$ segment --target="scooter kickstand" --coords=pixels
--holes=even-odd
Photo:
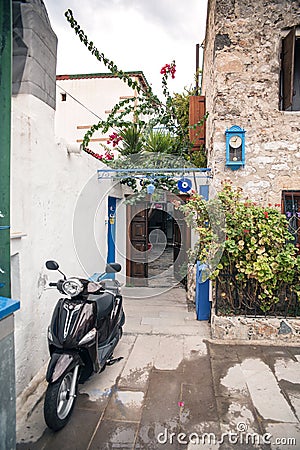
[[[108,359],[106,364],[109,366],[110,366],[122,360],[125,357],[117,357],[119,358],[114,358]]]

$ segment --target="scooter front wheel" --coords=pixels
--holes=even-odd
[[[68,372],[56,382],[48,385],[45,398],[44,407],[44,417],[47,425],[51,430],[57,431],[65,426],[69,420],[75,403],[78,379],[78,366],[72,371]],[[73,396],[72,393],[72,388],[73,390]]]

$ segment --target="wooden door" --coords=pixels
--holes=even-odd
[[[136,286],[147,286],[148,282],[148,260],[147,256],[148,244],[148,213],[147,202],[143,202],[135,205],[128,205],[127,210],[128,237],[127,244],[127,279],[129,284]]]

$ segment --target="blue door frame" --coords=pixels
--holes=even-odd
[[[199,261],[197,261],[196,272],[196,288],[195,297],[197,320],[210,320],[211,308],[211,303],[209,299],[210,283],[209,279],[203,282],[202,279],[202,274],[206,267],[206,266]],[[205,200],[209,199],[209,185],[199,185],[199,193]]]
[[[107,246],[107,263],[110,263],[115,262],[116,254],[115,248],[116,226],[116,200],[118,200],[114,197],[110,197],[109,195],[108,200],[108,223]],[[108,273],[107,278],[111,278],[113,279],[115,278],[115,274],[109,274]]]

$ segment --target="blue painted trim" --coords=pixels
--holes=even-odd
[[[198,261],[197,261],[196,272],[196,289],[195,298],[196,308],[197,320],[201,321],[204,320],[209,320],[210,316],[211,308],[211,303],[209,300],[209,285],[210,281],[208,280],[202,283],[202,271],[206,266]]]
[[[172,178],[176,178],[180,179],[182,176],[187,175],[192,172],[196,178],[212,178],[211,171],[213,170],[210,168],[190,168],[186,167],[184,168],[178,168],[174,169],[166,168],[162,168],[152,169],[154,168],[144,169],[139,168],[131,169],[98,169],[98,178],[99,180],[107,178],[119,179],[123,179],[129,176],[140,179],[148,178],[152,173],[155,179],[165,178],[168,173]]]
[[[94,273],[93,275],[89,277],[89,281],[97,282],[110,278],[112,277],[110,276],[115,274],[99,273]]]
[[[226,167],[228,167],[232,170],[236,170],[245,165],[245,135],[246,131],[242,128],[236,125],[233,125],[233,126],[225,131],[226,139]],[[233,135],[240,136],[242,140],[242,149],[241,160],[237,161],[231,161],[230,159],[229,144],[230,139]]]
[[[17,301],[9,298],[1,297],[0,298],[0,320],[3,319],[19,309],[20,309],[20,301]]]
[[[209,199],[209,185],[200,185],[199,188],[199,193],[204,199],[204,200],[208,201]]]
[[[110,197],[109,195],[108,200],[108,223],[107,246],[107,263],[111,263],[115,262],[115,249],[116,227],[116,200],[118,200],[114,197]],[[108,278],[115,279],[115,275],[113,272],[112,274],[108,274]],[[113,221],[113,223],[111,223],[111,218]]]
[[[191,172],[209,172],[213,169],[209,168],[192,168],[186,167],[184,168],[159,168],[155,169],[147,168],[119,169],[98,169],[97,173],[152,173],[165,173],[163,172],[172,173],[177,173],[182,172],[186,173]]]

